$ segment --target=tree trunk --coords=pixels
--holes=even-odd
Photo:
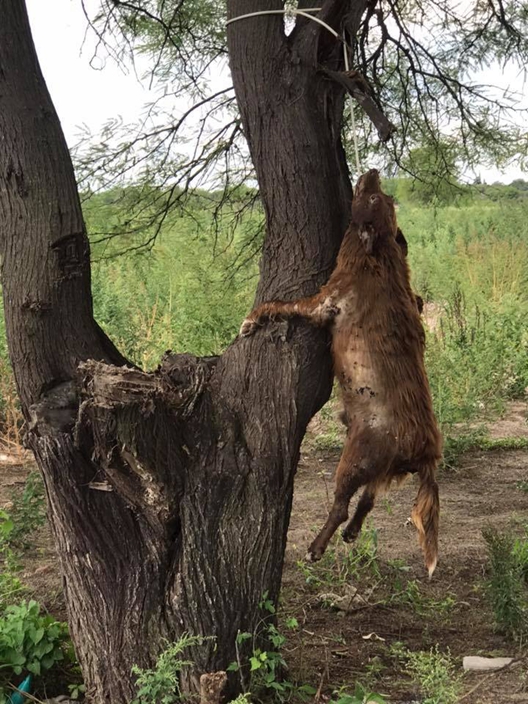
[[[327,399],[332,377],[327,335],[300,323],[268,327],[248,340],[234,342],[220,358],[200,360],[190,355],[166,356],[156,372],[148,374],[129,366],[93,320],[90,291],[89,249],[69,155],[35,55],[23,0],[6,0],[0,25],[0,199],[2,278],[9,349],[28,430],[28,440],[44,477],[51,521],[61,562],[72,635],[92,703],[128,704],[135,694],[131,665],[151,666],[165,641],[177,639],[183,632],[215,638],[192,650],[195,667],[183,675],[183,692],[199,692],[201,674],[225,669],[236,657],[237,631],[261,632],[265,615],[258,607],[265,591],[273,601],[278,597],[299,447],[309,419]],[[314,23],[304,23],[285,38],[281,17],[267,16],[230,24],[228,34],[231,65],[244,127],[258,176],[268,224],[257,299],[288,298],[313,294],[330,273],[348,218],[351,193],[340,137],[343,90],[318,73],[318,65],[339,69],[341,46]],[[278,0],[228,0],[229,17],[255,10],[282,7]],[[320,15],[337,27],[349,3],[330,1]]]

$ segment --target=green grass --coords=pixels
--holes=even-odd
[[[494,614],[497,628],[511,637],[519,638],[526,634],[528,627],[528,591],[527,587],[528,571],[528,528],[522,537],[516,537],[510,531],[500,532],[491,526],[482,532],[487,547],[489,564],[486,589]]]
[[[491,438],[486,435],[485,429],[481,428],[460,433],[459,435],[448,435],[444,441],[444,449],[442,467],[449,469],[453,469],[457,466],[459,459],[464,453],[477,450],[489,452],[503,450],[523,450],[528,449],[528,437],[519,436],[498,438]],[[519,488],[523,489],[522,482],[518,482]],[[525,483],[527,487],[524,491],[528,491],[528,482]]]
[[[461,679],[457,672],[457,668],[449,652],[441,652],[437,646],[429,651],[410,651],[400,643],[395,643],[392,648],[392,654],[405,663],[405,671],[420,689],[424,697],[421,701],[425,704],[457,704],[461,693]]]
[[[459,425],[502,414],[509,399],[524,397],[528,382],[528,331],[525,324],[528,314],[528,199],[506,202],[466,198],[464,206],[424,207],[401,201],[397,217],[409,243],[409,256],[415,290],[435,305],[435,329],[428,334],[427,366],[437,416],[446,436],[460,436]],[[93,288],[95,316],[126,356],[146,369],[153,369],[166,349],[205,355],[222,352],[236,336],[241,320],[252,306],[258,271],[257,257],[246,261],[248,241],[261,238],[262,213],[256,208],[233,225],[231,213],[226,210],[215,229],[203,194],[198,194],[188,213],[169,216],[151,252],[114,257],[118,248],[137,245],[137,237],[100,243],[98,234],[93,234]],[[98,196],[85,206],[89,232],[112,232],[126,216],[127,201],[111,193]],[[0,386],[0,417],[16,416],[7,360],[3,320],[0,324],[0,360],[3,382]],[[332,428],[316,441],[320,449],[338,449],[339,433]]]

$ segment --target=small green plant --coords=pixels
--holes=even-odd
[[[422,691],[425,697],[421,704],[456,704],[460,698],[461,679],[456,673],[455,665],[449,651],[442,653],[437,646],[427,651],[412,652],[400,643],[395,643],[391,649],[392,654],[405,663],[405,670]]]
[[[382,695],[369,691],[360,683],[357,682],[353,693],[347,692],[345,688],[335,691],[332,698],[328,704],[385,704],[386,700]]]
[[[442,619],[446,618],[451,612],[456,604],[456,599],[450,594],[446,595],[443,599],[437,600],[424,595],[420,583],[415,580],[408,580],[403,586],[397,579],[396,584],[396,591],[394,591],[390,598],[391,603],[401,604],[410,606],[415,613],[425,617],[438,617]]]
[[[281,652],[286,642],[286,636],[278,630],[275,624],[268,621],[269,616],[264,615],[261,623],[262,627],[257,638],[255,634],[247,632],[239,632],[236,639],[237,660],[229,665],[228,671],[239,673],[241,685],[245,695],[250,696],[257,701],[269,701],[270,697],[281,703],[288,701],[293,698],[304,700],[315,695],[317,689],[307,684],[298,684],[285,679],[284,674],[287,670],[287,665]],[[259,604],[261,610],[273,616],[276,612],[276,607],[266,591]],[[291,631],[298,628],[297,618],[291,617],[285,620],[284,626]],[[248,655],[243,656],[242,651],[246,649],[249,641],[251,649]],[[269,647],[264,648],[262,643],[267,643]]]
[[[237,697],[229,702],[229,704],[251,704],[250,694],[248,693],[242,693]]]
[[[45,520],[43,484],[40,477],[36,472],[32,472],[28,476],[22,491],[11,494],[11,510],[0,509],[0,563],[2,568],[0,574],[0,613],[25,589],[17,575],[21,568],[20,559],[22,552],[29,547],[28,538]]]
[[[489,575],[486,585],[486,590],[490,599],[498,628],[511,636],[519,637],[526,631],[528,624],[528,598],[525,581],[528,570],[528,549],[526,545],[526,540],[520,540],[508,532],[500,533],[491,526],[482,531],[487,546],[489,562]]]
[[[528,493],[528,481],[523,480],[516,482],[516,488],[525,493]]]
[[[4,559],[3,569],[0,573],[0,614],[2,614],[7,606],[13,603],[14,599],[19,596],[24,591],[24,587],[19,579]]]
[[[73,700],[77,700],[86,693],[86,686],[81,683],[77,683],[68,685],[69,693],[69,698]]]
[[[167,647],[161,652],[156,661],[155,667],[151,669],[143,669],[136,665],[132,669],[133,674],[137,676],[136,684],[138,688],[137,695],[131,704],[173,704],[180,701],[182,697],[179,684],[179,676],[182,669],[193,664],[192,661],[184,658],[184,652],[189,648],[203,643],[206,639],[184,633],[179,640],[173,643],[167,643]]]
[[[330,430],[328,432],[324,432],[317,435],[314,440],[314,448],[319,451],[324,452],[331,452],[339,450],[343,447],[343,437],[338,431]]]
[[[241,652],[239,648],[244,642],[253,639],[254,646],[246,664],[238,654],[237,661],[230,664],[227,671],[240,672],[242,686],[258,701],[269,700],[270,694],[278,702],[288,701],[293,697],[303,700],[316,694],[316,688],[306,684],[296,684],[284,678],[283,674],[287,669],[287,665],[280,650],[286,642],[286,637],[278,630],[274,624],[269,624],[266,628],[266,637],[272,647],[265,650],[255,645],[255,639],[253,634],[245,632],[237,635],[237,653]],[[287,620],[285,624],[287,628],[293,629],[298,627],[297,620],[293,618]]]
[[[320,561],[313,563],[308,563],[304,561],[298,561],[297,566],[303,575],[307,584],[315,588],[344,587],[366,575],[372,578],[379,579],[381,576],[378,558],[378,534],[376,529],[369,526],[365,526],[352,546],[340,543],[336,543],[327,550]]]
[[[0,622],[0,704],[5,704],[8,700],[9,684],[30,673],[38,677],[64,659],[67,646],[69,642],[67,625],[56,621],[52,616],[40,614],[40,606],[34,600],[7,607]]]
[[[485,439],[485,430],[481,428],[468,431],[455,435],[451,435],[448,428],[444,435],[444,441],[443,454],[441,468],[449,470],[454,470],[458,465],[460,458],[463,454],[480,448]]]
[[[386,669],[386,667],[379,656],[374,656],[364,667],[361,676],[361,686],[366,690],[372,690],[377,684],[381,676]]]
[[[285,642],[285,637],[279,633],[274,625],[270,625],[267,630],[269,639],[276,650],[264,650],[258,647],[254,648],[249,658],[249,690],[259,699],[260,693],[272,691],[280,701],[284,701],[293,688],[293,684],[286,680],[281,680],[280,674],[286,669],[286,663],[279,650]],[[253,638],[252,633],[238,633],[237,640],[237,645],[241,645],[245,641]],[[243,666],[241,662],[234,662],[228,667],[228,671],[239,672]]]
[[[12,506],[9,512],[7,523],[11,523],[8,534],[3,537],[8,546],[15,550],[25,550],[28,546],[28,538],[34,531],[44,524],[46,519],[45,508],[44,490],[41,476],[36,472],[31,472],[28,476],[22,491],[13,493],[11,497]]]

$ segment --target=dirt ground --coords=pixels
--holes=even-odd
[[[351,690],[357,680],[371,690],[388,696],[390,702],[407,703],[424,701],[424,697],[408,675],[393,646],[399,642],[412,651],[427,650],[438,645],[441,651],[450,650],[456,673],[462,675],[460,700],[470,704],[528,703],[527,647],[497,633],[485,592],[486,553],[481,529],[490,525],[502,529],[528,520],[528,494],[519,487],[519,482],[528,482],[528,451],[473,452],[464,456],[455,471],[441,473],[439,482],[441,495],[440,561],[432,581],[428,582],[413,527],[406,524],[417,490],[412,480],[382,499],[373,512],[364,538],[356,549],[344,545],[338,536],[322,562],[312,567],[302,561],[308,545],[324,521],[333,490],[332,477],[340,452],[321,452],[306,446],[299,463],[284,574],[281,610],[282,618],[295,616],[300,626],[289,634],[284,655],[290,668],[289,677],[319,687],[323,702],[333,690],[344,684]],[[60,576],[48,529],[42,528],[25,559],[21,577],[36,598],[55,616],[65,618]],[[0,507],[7,506],[12,490],[22,487],[31,465],[19,466],[6,454],[0,456]],[[500,673],[461,674],[463,655],[508,656],[521,660]],[[489,429],[492,437],[528,436],[525,405],[515,404],[507,418]]]

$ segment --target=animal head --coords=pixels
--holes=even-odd
[[[358,234],[365,247],[367,254],[371,254],[379,243],[388,238],[396,238],[398,232],[394,202],[392,198],[383,193],[381,189],[379,173],[375,168],[360,176],[356,185],[352,207],[352,224],[357,227]]]

